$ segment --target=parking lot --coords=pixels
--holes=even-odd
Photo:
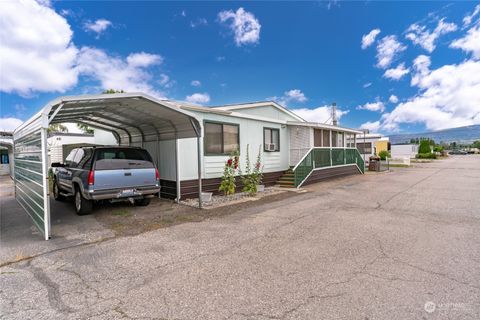
[[[90,216],[76,218],[69,203],[63,203],[65,216],[55,216],[57,238],[47,242],[35,237],[33,229],[24,230],[29,220],[19,211],[5,220],[6,212],[12,213],[17,208],[10,194],[2,191],[2,258],[17,254],[20,261],[7,264],[0,268],[1,289],[0,294],[2,319],[9,319],[325,319],[480,319],[480,156],[452,156],[451,158],[405,168],[394,168],[389,172],[354,176],[308,186],[309,193],[282,195],[272,199],[200,214],[194,209],[160,201],[153,206],[159,225],[151,226],[144,220],[146,227],[130,234],[124,230],[130,225],[115,226],[114,222],[148,216],[133,207],[128,214],[112,214],[126,209],[120,206],[107,207]],[[162,224],[166,212],[174,211],[172,224]]]

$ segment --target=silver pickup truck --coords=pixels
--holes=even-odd
[[[64,163],[52,163],[53,179],[53,193],[55,200],[61,201],[69,196],[74,196],[75,208],[78,215],[89,214],[92,210],[93,202],[98,200],[123,201],[131,201],[140,206],[148,206],[151,198],[160,191],[159,180],[159,174],[148,152],[144,149],[132,147],[84,147],[73,149],[66,158]]]

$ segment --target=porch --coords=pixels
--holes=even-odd
[[[300,187],[305,184],[315,182],[324,179],[357,173],[363,174],[365,169],[365,165],[361,155],[356,147],[356,138],[360,131],[330,125],[314,123],[289,123],[288,127],[290,136],[289,162],[290,168],[279,180],[280,185],[286,187]]]

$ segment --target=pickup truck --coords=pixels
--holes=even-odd
[[[60,201],[70,196],[74,197],[75,208],[77,215],[83,215],[91,213],[94,201],[107,200],[112,202],[121,201],[130,201],[139,206],[148,206],[151,198],[160,191],[159,173],[147,151],[143,149],[134,147],[80,147],[72,150],[66,158],[64,163],[52,163],[53,181],[53,194],[55,200]]]

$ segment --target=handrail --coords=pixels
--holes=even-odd
[[[313,147],[309,149],[305,154],[298,162],[294,167],[292,170],[293,171],[297,170],[296,169],[299,165],[304,159],[315,147]]]
[[[314,147],[309,150],[293,168],[295,187],[300,187],[312,172],[322,168],[343,166],[355,164],[363,175],[365,169],[363,160],[357,148],[329,147]]]

